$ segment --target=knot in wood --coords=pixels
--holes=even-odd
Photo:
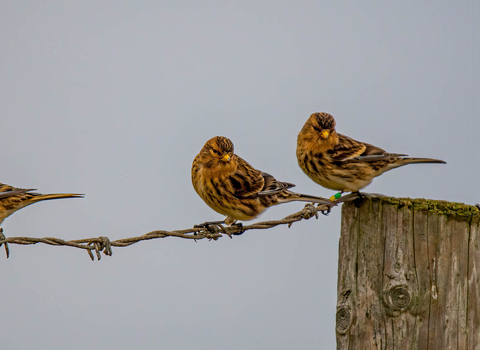
[[[412,297],[408,286],[404,284],[394,285],[389,288],[384,295],[384,302],[387,309],[392,316],[398,316],[402,312],[408,309],[412,301]]]
[[[407,308],[411,301],[411,297],[406,286],[396,286],[392,288],[391,288],[389,292],[391,300],[394,305],[400,309]]]
[[[351,312],[347,305],[341,305],[337,307],[336,318],[336,330],[338,334],[345,334],[350,326],[351,322]]]

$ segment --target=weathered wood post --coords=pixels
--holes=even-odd
[[[480,350],[480,212],[476,207],[463,204],[420,199],[374,198],[344,204],[342,210],[342,223],[339,247],[338,292],[336,320],[337,349],[439,349]]]

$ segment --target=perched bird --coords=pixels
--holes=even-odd
[[[357,141],[347,136],[337,133],[335,129],[336,123],[332,115],[325,113],[314,113],[309,118],[298,135],[296,155],[300,168],[315,182],[326,188],[342,192],[358,192],[371,183],[374,178],[392,169],[414,163],[447,163],[441,160],[426,158],[411,158],[404,154],[397,154],[389,153],[378,147],[365,143]]]
[[[45,200],[65,198],[81,198],[85,195],[79,194],[68,193],[62,194],[48,194],[44,195],[39,193],[31,192],[36,189],[25,189],[17,188],[4,184],[0,183],[0,224],[9,216],[16,211],[34,203]]]
[[[231,226],[238,220],[250,220],[256,217],[269,207],[277,204],[295,201],[313,202],[332,206],[333,202],[323,198],[296,193],[288,190],[296,185],[278,181],[271,175],[253,168],[250,164],[235,154],[233,143],[226,137],[217,136],[208,140],[194,160],[191,171],[193,187],[198,194],[212,209],[221,214],[227,216],[224,223]]]

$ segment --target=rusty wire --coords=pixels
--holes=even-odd
[[[224,234],[232,238],[232,235],[239,235],[249,230],[260,229],[268,229],[280,225],[288,225],[288,228],[295,222],[308,219],[314,216],[318,219],[318,212],[325,212],[330,208],[326,205],[318,205],[316,208],[313,204],[309,203],[300,211],[290,215],[280,220],[273,220],[260,222],[249,225],[241,226],[206,225],[205,227],[195,227],[182,230],[167,231],[163,230],[155,230],[140,236],[121,239],[111,241],[108,237],[102,236],[98,237],[73,240],[66,240],[50,237],[39,238],[31,237],[6,237],[0,227],[0,247],[4,245],[7,258],[9,257],[10,252],[8,244],[31,245],[39,243],[55,246],[68,246],[86,250],[92,260],[95,260],[94,252],[99,261],[101,258],[101,252],[108,256],[112,256],[112,247],[126,247],[139,242],[154,239],[169,237],[177,237],[186,239],[197,240],[203,239],[216,240],[223,236]],[[355,194],[351,194],[343,197],[336,201],[337,204],[342,202],[354,200],[359,197]]]

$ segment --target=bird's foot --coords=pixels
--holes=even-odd
[[[206,228],[211,225],[218,226],[225,223],[225,221],[223,220],[221,221],[208,221],[200,224],[194,225],[194,228]]]
[[[361,204],[366,197],[366,196],[361,193],[362,192],[357,191],[356,192],[352,192],[352,194],[356,194],[357,196],[357,197],[354,201],[353,199],[354,205],[358,208],[359,208]]]
[[[244,233],[245,231],[244,226],[243,228],[243,223],[241,222],[237,222],[239,223],[235,223],[230,226],[235,226],[239,228],[239,232],[231,233],[234,235],[240,235]]]
[[[344,192],[339,192],[329,198],[329,202],[330,200],[331,204],[318,204],[317,206],[317,210],[321,212],[322,214],[326,216],[331,212],[331,208],[337,205],[338,203],[338,199],[341,198],[341,194]]]
[[[360,199],[364,199],[365,197],[365,195],[359,191],[355,192],[353,192],[357,194]]]
[[[209,232],[214,233],[224,233],[228,235],[231,239],[231,234],[225,232],[224,227],[221,225],[225,223],[224,220],[222,221],[213,221],[205,222],[200,224],[194,225],[194,228],[204,228],[208,230]],[[193,235],[197,235],[196,231]]]
[[[317,206],[317,210],[321,212],[323,215],[328,216],[328,215],[331,211],[331,209],[335,204],[332,205],[320,204],[318,205]]]

